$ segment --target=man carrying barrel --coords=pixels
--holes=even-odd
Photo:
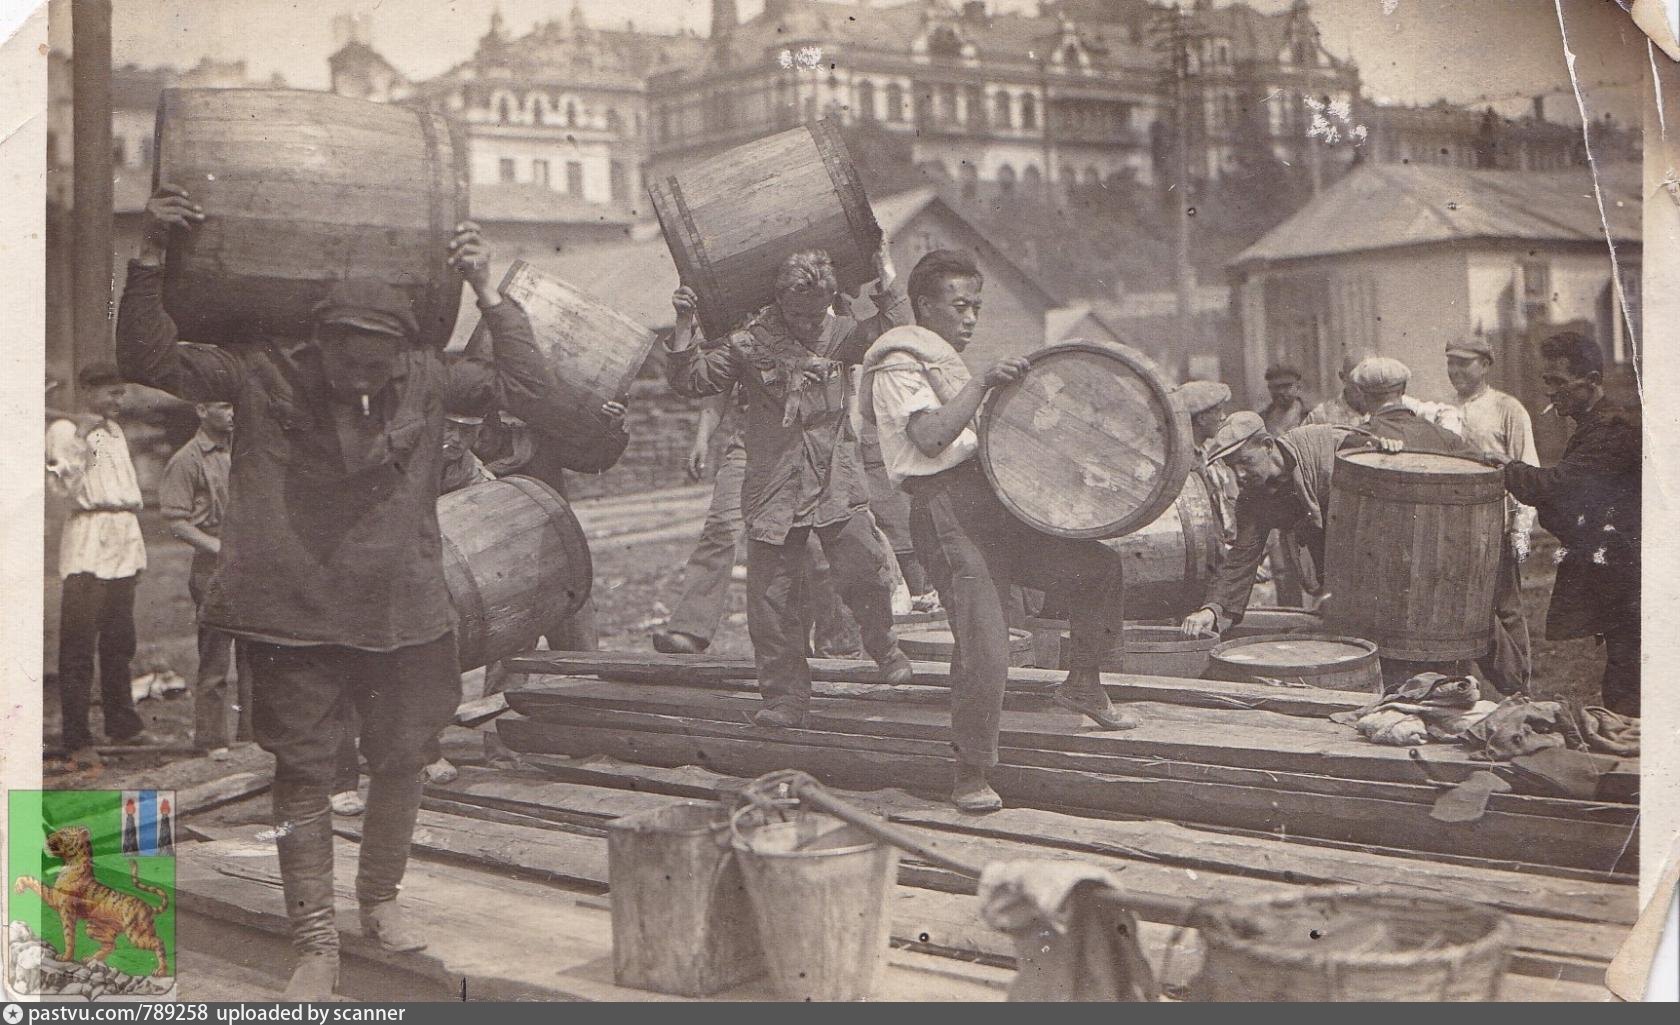
[[[406,864],[421,791],[419,776],[427,744],[452,717],[461,693],[436,509],[445,410],[481,409],[497,398],[527,420],[552,421],[553,385],[523,309],[497,292],[489,277],[489,250],[476,225],[462,222],[448,246],[447,261],[472,286],[493,340],[493,357],[446,362],[441,352],[423,346],[409,299],[390,285],[368,280],[342,280],[315,309],[310,337],[257,340],[235,348],[182,344],[163,303],[165,250],[171,231],[193,231],[207,216],[185,191],[164,183],[148,201],[140,257],[130,264],[117,324],[118,360],[131,378],[196,402],[232,402],[238,414],[220,559],[204,603],[204,623],[250,643],[257,742],[276,757],[273,806],[284,895],[300,960],[283,995],[286,1000],[326,1000],[336,987],[339,937],[334,921],[333,838],[328,799],[335,754],[348,707],[356,706],[371,777],[356,884],[363,933],[390,950],[416,950],[427,942],[395,902]]]
[[[1100,682],[1100,667],[1120,640],[1124,615],[1120,555],[1098,541],[1060,538],[1037,532],[1007,510],[998,499],[977,459],[978,441],[972,422],[987,391],[1018,379],[1028,368],[1024,357],[998,360],[974,379],[959,355],[970,344],[980,316],[983,275],[970,257],[952,250],[934,250],[922,258],[910,274],[909,291],[918,326],[893,328],[870,348],[864,364],[865,414],[876,422],[887,474],[912,495],[911,523],[933,535],[917,545],[944,557],[936,574],[962,663],[952,678],[952,724],[957,762],[952,801],[962,811],[983,813],[1003,805],[987,779],[998,760],[998,737],[1009,662],[1009,633],[1005,610],[1014,583],[1076,596],[1070,622],[1073,646],[1070,672],[1053,699],[1111,731],[1136,727],[1140,718],[1114,708]]]
[[[1547,638],[1558,639],[1598,636],[1606,648],[1606,663],[1601,682],[1603,704],[1614,712],[1635,717],[1640,715],[1642,434],[1639,410],[1607,398],[1603,385],[1603,351],[1592,339],[1567,331],[1541,341],[1542,377],[1554,410],[1577,423],[1556,466],[1543,468],[1490,449],[1483,459],[1502,468],[1506,488],[1517,500],[1536,507],[1540,524],[1559,538],[1561,553],[1546,622]]]
[[[884,238],[876,259],[875,315],[864,322],[832,312],[839,288],[831,258],[821,250],[796,253],[783,260],[775,280],[775,300],[719,345],[697,345],[697,294],[685,285],[672,296],[678,324],[668,347],[668,376],[677,393],[698,398],[740,388],[744,391],[746,466],[741,502],[748,543],[748,625],[766,704],[752,718],[760,726],[797,727],[804,721],[812,684],[802,636],[807,617],[798,605],[796,585],[810,534],[816,535],[833,570],[836,588],[857,621],[865,649],[881,668],[884,682],[909,683],[912,667],[893,636],[886,554],[877,540],[868,511],[869,494],[848,410],[849,366],[860,361],[869,344],[905,318],[903,293],[893,288],[895,275]]]

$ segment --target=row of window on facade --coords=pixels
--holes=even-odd
[[[614,201],[623,201],[629,198],[630,185],[628,168],[621,160],[611,160],[608,165],[610,198]],[[585,170],[582,161],[566,161],[564,165],[565,181],[564,191],[569,195],[581,198],[585,195]],[[554,188],[550,160],[537,157],[531,161],[530,183],[550,189]],[[511,184],[519,182],[516,158],[504,157],[498,160],[498,175],[500,183]]]
[[[1029,163],[1018,175],[1012,164],[1004,163],[997,170],[993,180],[1001,193],[1012,194],[1018,186],[1033,194],[1042,188],[1044,177],[1038,166]],[[1094,165],[1088,165],[1082,170],[1072,166],[1064,166],[1059,173],[1063,187],[1072,195],[1079,191],[1104,187],[1105,181],[1103,173]],[[964,160],[959,162],[958,176],[963,197],[971,199],[976,198],[979,188],[978,168],[974,163]],[[944,162],[935,158],[919,165],[923,173],[948,181],[952,178]],[[1128,168],[1107,177],[1107,182],[1130,181],[1136,173]]]
[[[983,91],[977,86],[965,86],[962,91],[967,119],[959,117],[958,88],[954,85],[917,88],[914,93],[914,116],[917,121],[939,120],[954,123],[964,120],[971,125],[1037,130],[1039,121],[1038,101],[1033,93],[1021,93],[1018,103],[1008,90],[997,90],[993,96],[989,122]],[[882,109],[877,109],[877,90],[874,83],[866,79],[857,83],[857,108],[860,116],[867,120],[902,122],[907,119],[906,90],[896,83],[889,84],[881,91]]]
[[[562,108],[556,109],[544,95],[532,94],[523,105],[517,105],[511,96],[503,95],[495,102],[496,118],[499,124],[529,123],[536,125],[575,128],[582,126],[580,119],[586,119],[588,112],[580,109],[575,100],[567,100]],[[639,135],[643,131],[642,114],[634,113],[629,123],[616,108],[608,108],[603,115],[604,129],[613,134],[624,134],[628,126],[633,134]]]

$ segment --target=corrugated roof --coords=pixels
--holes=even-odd
[[[1354,170],[1230,262],[1233,267],[1257,261],[1297,259],[1421,244],[1486,239],[1602,242],[1605,236],[1589,167],[1555,172],[1484,171],[1435,166],[1366,164]],[[1637,243],[1641,236],[1638,165],[1613,163],[1599,167],[1612,238]]]

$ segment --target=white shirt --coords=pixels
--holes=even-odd
[[[893,483],[898,484],[910,477],[931,475],[954,467],[974,456],[978,448],[977,437],[971,425],[964,428],[954,441],[935,457],[924,454],[908,436],[908,424],[914,413],[941,408],[942,404],[924,374],[914,366],[884,367],[873,373],[873,401],[881,450],[886,471]]]
[[[109,420],[91,430],[85,439],[77,437],[77,424],[68,420],[57,420],[48,427],[46,439],[46,468],[52,492],[67,500],[72,510],[62,532],[58,570],[64,578],[76,573],[89,573],[101,579],[117,579],[133,576],[146,568],[146,552],[136,512],[142,507],[142,499],[124,434],[119,425]]]
[[[1476,396],[1458,403],[1464,426],[1463,436],[1476,450],[1496,452],[1509,458],[1537,464],[1531,417],[1521,402],[1509,394],[1484,386]],[[1525,506],[1508,496],[1510,510],[1509,529],[1514,533],[1525,535],[1532,533],[1537,515],[1531,507]]]

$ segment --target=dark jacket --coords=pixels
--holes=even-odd
[[[1540,524],[1559,539],[1562,551],[1547,617],[1547,638],[1562,639],[1595,635],[1617,627],[1640,622],[1641,461],[1642,443],[1640,412],[1604,399],[1579,418],[1558,465],[1544,468],[1513,460],[1504,467],[1505,487],[1520,501],[1536,508]]]
[[[447,360],[433,348],[413,347],[403,353],[390,383],[373,400],[368,417],[329,400],[317,350],[307,341],[269,341],[232,348],[179,343],[174,322],[162,306],[162,270],[131,263],[117,323],[117,359],[125,377],[194,402],[233,402],[236,412],[228,509],[221,528],[222,554],[202,611],[205,625],[272,644],[336,645],[380,652],[435,641],[451,630],[452,615],[442,571],[442,548],[436,510],[441,474],[444,412],[473,412],[500,398],[527,421],[554,416],[552,383],[523,309],[509,299],[483,312],[494,344],[494,359]]]
[[[1373,435],[1402,441],[1405,450],[1455,455],[1476,455],[1475,451],[1462,437],[1421,417],[1403,406],[1392,406],[1372,414],[1362,426]],[[1359,433],[1352,433],[1343,444],[1343,449],[1364,448],[1369,444]]]

